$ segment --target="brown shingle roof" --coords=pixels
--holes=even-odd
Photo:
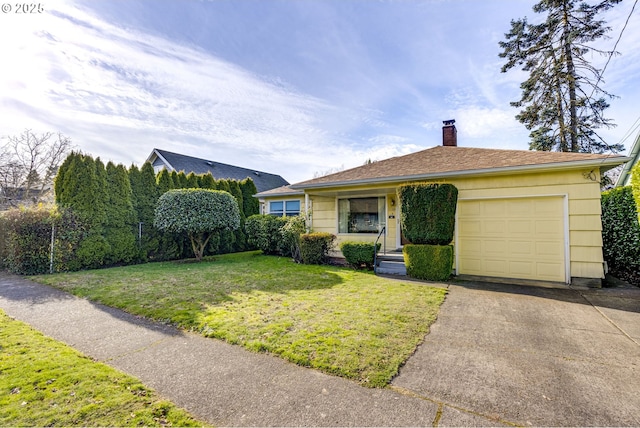
[[[401,180],[405,178],[436,177],[440,174],[444,176],[476,172],[497,172],[503,169],[509,170],[513,168],[559,164],[565,166],[569,163],[596,163],[609,160],[608,164],[617,160],[621,163],[627,159],[621,156],[594,154],[530,151],[491,149],[438,146],[410,154],[387,159],[322,177],[297,183],[290,187],[297,189],[302,189],[306,187],[321,187],[325,185],[354,183],[363,182]]]

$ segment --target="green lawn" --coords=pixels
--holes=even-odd
[[[295,363],[359,381],[366,386],[385,386],[427,334],[447,290],[410,282],[405,283],[376,276],[371,273],[329,266],[298,265],[286,259],[253,252],[220,256],[199,263],[179,262],[153,263],[117,268],[34,277],[36,281],[52,285],[80,296],[139,315],[166,322],[257,351],[266,351],[280,356]]]
[[[203,424],[169,402],[161,399],[152,391],[133,378],[103,364],[92,361],[66,345],[44,336],[23,323],[10,318],[0,310],[0,426],[202,426]]]

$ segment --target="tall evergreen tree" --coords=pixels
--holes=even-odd
[[[252,215],[259,214],[259,203],[258,199],[253,196],[258,193],[256,186],[251,178],[247,178],[239,182],[240,188],[242,192],[243,198],[243,206],[242,208],[246,219]]]
[[[134,232],[137,221],[132,201],[132,192],[127,172],[123,165],[115,165],[111,162],[107,162],[105,176],[106,186],[105,190],[106,198],[106,219],[104,236],[110,247],[110,251],[105,261],[106,264],[129,263],[134,260],[137,253],[136,236]]]
[[[171,174],[167,169],[162,169],[157,176],[157,185],[158,197],[165,193],[169,190],[175,189],[176,187]]]
[[[206,173],[208,174],[203,174],[199,176],[198,177],[198,187],[204,189],[209,189],[216,190],[216,182],[211,173]]]
[[[609,105],[606,100],[614,97],[600,87],[602,72],[588,61],[588,56],[593,53],[611,55],[615,53],[600,50],[588,44],[604,36],[610,29],[599,16],[622,0],[602,0],[592,5],[578,0],[541,0],[532,8],[535,13],[546,14],[546,18],[541,24],[530,24],[526,18],[512,21],[510,31],[505,34],[506,40],[498,43],[503,50],[499,56],[507,60],[501,71],[506,72],[515,67],[521,67],[523,71],[529,72],[529,78],[521,84],[522,95],[520,100],[510,104],[515,107],[523,108],[516,117],[531,133],[530,148],[534,150],[554,150],[566,152],[591,152],[602,153],[609,150],[616,151],[624,150],[621,144],[607,145],[595,130],[602,127],[608,128],[615,125],[602,114]]]
[[[180,189],[182,188],[182,184],[178,172],[174,170],[175,171],[171,171],[170,175],[174,186],[174,189]]]
[[[244,228],[246,218],[243,210],[244,204],[242,191],[237,180],[229,180],[230,193],[235,199],[240,210],[240,227],[236,230],[232,232],[234,235],[234,241],[232,251],[237,252],[246,250],[247,244],[245,230],[245,226]]]
[[[56,200],[60,206],[73,210],[88,227],[87,236],[80,244],[78,249],[75,253],[76,260],[72,262],[74,268],[95,268],[103,265],[106,257],[110,250],[108,242],[104,238],[104,230],[106,219],[105,186],[106,188],[104,164],[98,159],[94,160],[91,156],[76,153],[71,155],[73,158],[66,164],[60,177],[55,178],[57,184],[53,186],[56,193]]]
[[[141,235],[139,244],[141,255],[143,259],[152,258],[157,258],[159,246],[160,235],[153,225],[154,219],[154,213],[157,202],[159,196],[155,173],[152,165],[147,161],[140,170],[133,164],[129,171],[129,179],[132,190],[132,195],[133,205],[140,223]]]
[[[186,188],[199,188],[199,184],[198,177],[194,172],[190,172],[186,177]]]

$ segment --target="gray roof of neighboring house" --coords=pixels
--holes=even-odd
[[[636,164],[640,161],[640,132],[639,132],[630,151],[628,156],[632,159],[625,164],[615,184],[616,187],[629,185],[631,180],[631,171]]]
[[[248,177],[252,179],[258,191],[262,192],[290,184],[279,175],[269,173],[252,169],[245,168],[222,163],[216,161],[193,157],[158,149],[154,149],[147,161],[152,163],[153,166],[164,165],[168,170],[183,171],[186,173],[205,174],[210,172],[215,179],[232,179],[240,181]]]

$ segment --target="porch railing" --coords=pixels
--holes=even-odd
[[[377,264],[378,242],[383,233],[385,233],[386,227],[387,226],[383,226],[377,237],[377,238],[374,244],[374,262],[373,266],[374,270],[374,273],[377,273]],[[386,239],[383,239],[383,254],[386,253]]]

